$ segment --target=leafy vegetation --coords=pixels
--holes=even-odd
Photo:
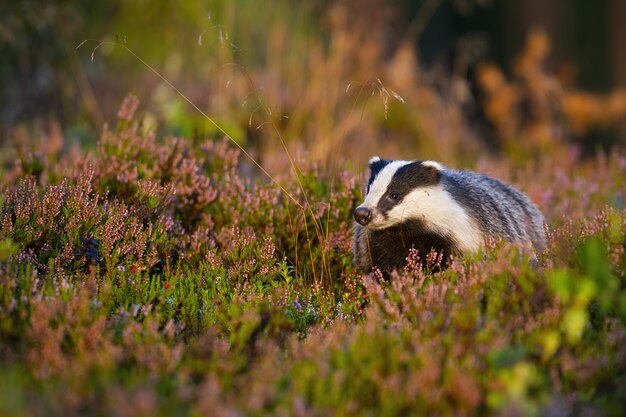
[[[488,140],[478,136],[464,115],[463,86],[449,80],[437,87],[407,45],[399,45],[390,58],[376,36],[368,36],[367,14],[338,3],[326,7],[327,39],[289,35],[289,27],[261,22],[272,36],[235,40],[255,51],[266,37],[270,52],[265,67],[245,73],[239,65],[222,65],[235,54],[216,15],[197,41],[201,47],[213,42],[219,58],[202,61],[212,71],[223,70],[205,84],[212,101],[207,112],[220,126],[184,111],[184,98],[167,93],[152,99],[165,105],[158,118],[133,94],[124,99],[114,123],[105,124],[99,137],[80,146],[54,123],[39,136],[18,128],[3,147],[0,181],[0,415],[346,415],[416,416],[505,415],[621,415],[626,398],[626,155],[618,148],[583,153],[575,138],[580,132],[614,125],[626,112],[626,96],[618,90],[601,96],[574,90],[545,69],[550,45],[543,32],[532,32],[510,75],[487,63],[475,68],[480,110],[492,130]],[[404,158],[437,159],[452,166],[467,167],[505,180],[525,191],[547,216],[548,248],[534,257],[502,241],[489,240],[482,253],[452,260],[448,269],[438,272],[436,255],[410,252],[407,267],[384,282],[378,273],[359,275],[351,262],[352,210],[362,199],[364,161],[373,148],[390,157],[401,149]],[[224,2],[225,15],[234,15],[234,2]],[[155,55],[166,48],[152,42]],[[129,48],[122,37],[117,49]],[[182,14],[200,15],[193,7]],[[264,79],[264,90],[253,84]],[[294,51],[286,58],[278,51]]]
[[[0,223],[0,331],[2,414],[16,415],[78,413],[189,415],[243,413],[253,415],[355,415],[561,414],[589,410],[618,416],[625,397],[626,255],[626,216],[623,210],[626,158],[616,152],[587,161],[543,159],[533,172],[491,162],[496,169],[504,170],[535,197],[551,221],[549,249],[539,255],[539,265],[502,242],[491,242],[483,254],[469,259],[455,259],[449,269],[434,274],[422,266],[430,261],[412,252],[408,268],[385,282],[355,273],[350,256],[351,225],[350,212],[360,198],[359,181],[347,171],[329,179],[312,165],[302,169],[298,185],[281,178],[280,184],[241,177],[238,151],[222,140],[191,141],[178,138],[158,140],[132,114],[140,103],[130,95],[122,106],[117,128],[105,128],[96,148],[84,154],[40,154],[24,161],[3,186]]]

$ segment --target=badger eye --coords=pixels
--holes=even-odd
[[[394,192],[396,191],[392,192],[391,192],[390,196],[392,200],[397,200],[399,199],[399,195],[398,192]]]

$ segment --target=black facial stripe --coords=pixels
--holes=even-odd
[[[374,162],[369,165],[370,171],[370,176],[366,189],[366,194],[370,192],[369,191],[371,185],[380,171],[387,165],[393,161],[389,160],[385,160],[381,159]]]
[[[378,207],[381,213],[385,214],[395,206],[403,201],[404,197],[412,191],[417,188],[432,186],[438,184],[440,179],[441,173],[437,168],[431,166],[423,165],[420,160],[403,166],[398,169],[392,178],[388,187],[378,203]],[[398,199],[390,198],[393,193],[398,193]]]
[[[405,165],[398,169],[391,181],[390,187],[397,187],[402,186],[404,190],[411,190],[420,187],[426,187],[438,184],[440,179],[440,171],[436,168],[432,166],[422,164],[422,161],[418,161]]]

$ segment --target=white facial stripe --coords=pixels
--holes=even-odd
[[[449,234],[457,242],[461,251],[475,251],[481,246],[483,239],[480,230],[475,223],[453,198],[439,185],[414,190],[405,196],[401,203],[391,209],[388,213],[387,222],[390,224],[377,226],[386,227],[400,223],[405,219],[414,218],[423,219],[433,232]]]
[[[371,208],[377,206],[380,199],[386,191],[394,175],[399,168],[412,162],[410,161],[393,161],[387,165],[380,171],[371,185],[368,193],[362,205],[363,206]]]

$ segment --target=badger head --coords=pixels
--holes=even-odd
[[[444,168],[441,164],[431,161],[410,161],[384,160],[376,156],[369,160],[370,176],[366,189],[366,197],[363,203],[354,210],[354,218],[358,224],[375,230],[382,229],[396,225],[410,219],[429,220],[430,214],[436,211],[438,203],[442,203],[441,198],[442,189],[440,185],[441,174]]]
[[[475,219],[470,216],[467,209],[454,199],[447,189],[446,170],[440,163],[432,161],[412,161],[384,160],[378,157],[374,157],[369,160],[370,176],[365,192],[365,201],[354,210],[353,215],[358,227],[362,226],[372,230],[380,230],[403,224],[419,224],[421,229],[447,238],[454,242],[457,248],[463,251],[477,250],[483,240],[482,233]]]

